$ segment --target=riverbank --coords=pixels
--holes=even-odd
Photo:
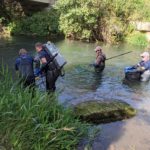
[[[108,1],[96,2],[93,0],[73,2],[70,0],[66,1],[60,0],[56,1],[55,5],[48,8],[50,9],[45,9],[46,6],[43,6],[42,3],[32,3],[31,9],[25,2],[15,2],[12,4],[8,0],[4,0],[2,7],[3,12],[0,12],[1,15],[0,20],[0,25],[5,26],[12,30],[9,32],[14,35],[24,35],[43,36],[50,37],[54,35],[58,35],[62,34],[67,38],[75,40],[79,40],[91,42],[95,41],[99,41],[107,43],[118,43],[124,41],[128,37],[132,36],[136,29],[130,24],[136,20],[141,21],[150,21],[149,10],[149,5],[147,5],[148,1],[146,0],[142,1],[136,0],[137,2],[133,0],[121,1],[123,0],[113,1],[114,2]],[[140,42],[137,37],[132,40],[127,41],[136,41],[141,44],[145,42]],[[16,7],[14,7],[14,3],[17,3]]]
[[[1,67],[0,72],[0,84],[1,88],[0,93],[1,98],[0,107],[0,129],[1,127],[0,136],[0,148],[10,149],[14,148],[15,149],[29,150],[44,149],[75,149],[75,148],[82,137],[83,138],[87,133],[88,125],[80,122],[75,116],[72,110],[63,108],[64,107],[57,103],[57,99],[55,95],[49,95],[41,93],[37,91],[33,91],[30,89],[23,89],[18,86],[12,79],[8,71]]]
[[[134,31],[133,33],[128,36],[127,36],[125,41],[130,44],[141,46],[145,47],[149,47],[150,43],[149,44],[147,37],[146,39],[146,35],[147,34],[143,33],[137,31]]]
[[[48,35],[47,36],[48,31],[46,32],[42,31],[39,33],[36,32],[38,31],[32,32],[29,31],[31,30],[25,30],[25,31],[18,28],[17,30],[15,29],[13,24],[10,24],[10,26],[1,26],[0,33],[0,38],[11,38],[20,36],[23,37],[23,36],[26,37],[32,38],[32,37],[36,39],[38,38],[41,39],[43,38],[48,40],[57,41],[59,39],[65,39],[65,36],[62,32],[57,32],[53,33],[53,32]],[[132,44],[132,45],[144,47],[149,49],[150,45],[150,44],[147,39],[146,34],[138,31],[133,31],[133,32],[125,37],[125,39],[119,42],[111,43],[109,44],[115,45],[119,45],[117,44],[123,43]],[[67,38],[66,36],[66,40],[67,39],[71,41],[79,41],[89,43],[101,43],[102,45],[104,44],[108,44],[107,42],[95,41],[91,41],[84,39],[73,39],[69,37]],[[40,28],[42,28],[41,26]],[[38,30],[37,28],[36,30]]]

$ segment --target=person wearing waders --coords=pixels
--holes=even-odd
[[[135,68],[139,71],[141,72],[141,81],[148,81],[150,78],[150,56],[149,52],[144,52],[140,55],[142,59],[137,65],[133,66]]]
[[[102,52],[102,48],[99,46],[97,46],[94,51],[96,52],[96,59],[94,64],[93,64],[96,70],[103,71],[105,67],[105,65],[106,55]]]
[[[22,48],[22,50],[21,48],[19,52],[19,56],[16,60],[15,65],[15,69],[19,74],[20,81],[23,83],[24,87],[33,86],[34,86],[35,80],[34,76],[33,65],[34,59],[29,55],[28,54],[27,50]]]
[[[37,52],[39,60],[40,60],[41,65],[40,69],[41,67],[41,73],[46,75],[46,90],[49,92],[54,92],[56,90],[56,86],[55,85],[56,81],[58,78],[60,74],[60,70],[56,69],[55,63],[53,63],[53,59],[55,59],[49,54],[48,50],[47,50],[44,48],[42,43],[36,43],[35,46],[35,48]]]

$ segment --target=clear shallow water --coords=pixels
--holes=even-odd
[[[131,50],[134,52],[111,60],[106,61],[106,68],[102,74],[96,74],[89,64],[92,63],[95,57],[93,50],[96,45],[95,43],[84,43],[77,41],[61,40],[54,43],[61,49],[61,53],[64,55],[68,62],[65,69],[66,70],[66,74],[64,78],[60,78],[57,83],[57,91],[59,94],[59,101],[65,105],[78,103],[82,101],[98,99],[96,100],[111,100],[116,99],[125,101],[129,103],[138,110],[137,116],[128,120],[111,123],[102,125],[101,135],[96,138],[93,145],[93,150],[150,150],[150,91],[150,82],[146,83],[128,83],[124,84],[123,81],[124,75],[123,68],[130,65],[135,64],[140,60],[139,54],[144,50],[140,47],[137,47],[126,44],[122,44],[115,46],[101,44],[108,58]],[[43,43],[46,39],[40,39],[25,37],[16,37],[18,38],[2,39],[0,41],[0,62],[3,57],[4,64],[5,62],[13,72],[13,65],[19,49],[23,47],[28,49],[33,56],[35,54],[34,47],[35,42],[42,41]]]

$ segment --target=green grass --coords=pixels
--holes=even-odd
[[[136,32],[133,33],[129,35],[128,36],[126,39],[127,42],[134,45],[145,46],[149,45],[148,44],[148,42],[144,33]]]
[[[87,131],[88,125],[81,123],[74,115],[71,109],[65,109],[56,101],[56,97],[51,95],[44,94],[37,91],[34,92],[34,97],[30,89],[23,89],[16,85],[10,76],[7,69],[1,68],[0,70],[0,119],[0,146],[4,146],[8,150],[12,148],[15,150],[72,150],[76,149],[76,147],[81,138],[85,135]]]

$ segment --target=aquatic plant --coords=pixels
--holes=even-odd
[[[87,124],[83,124],[75,117],[73,112],[69,108],[65,109],[62,105],[58,104],[55,96],[46,94],[40,93],[36,90],[31,90],[30,88],[22,89],[19,85],[15,84],[15,81],[11,78],[11,74],[9,72],[7,68],[2,67],[0,70],[0,88],[1,86],[0,95],[0,129],[1,127],[0,134],[0,145],[5,147],[7,150],[12,148],[16,150],[43,150],[47,149],[54,150],[73,150],[76,146],[81,138],[84,136],[87,131]]]

